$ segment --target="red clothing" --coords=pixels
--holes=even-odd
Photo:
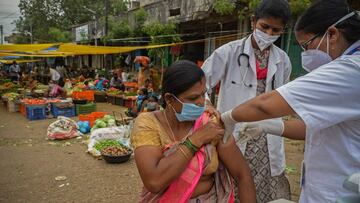
[[[266,67],[262,69],[260,68],[260,64],[258,60],[256,60],[256,75],[258,80],[262,79],[266,79],[268,70],[268,68]]]

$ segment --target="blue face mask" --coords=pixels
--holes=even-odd
[[[146,96],[144,95],[140,95],[136,98],[138,98],[138,100],[142,100],[145,99]]]
[[[173,107],[171,106],[173,109],[178,120],[178,121],[182,122],[185,121],[194,121],[200,117],[203,113],[205,109],[205,106],[199,106],[192,103],[184,103],[179,100],[175,95],[174,98],[178,100],[181,104],[182,102],[182,109],[181,113],[177,113]]]

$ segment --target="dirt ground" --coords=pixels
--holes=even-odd
[[[63,141],[50,141],[45,139],[47,126],[56,119],[51,119],[36,121],[29,121],[19,113],[8,113],[4,107],[0,105],[0,166],[1,170],[0,183],[0,202],[136,202],[142,185],[141,180],[138,174],[135,163],[132,157],[129,162],[121,164],[108,164],[102,160],[98,160],[86,153],[86,146],[83,139],[74,139]],[[299,196],[299,185],[300,163],[303,158],[303,142],[286,140],[287,172],[290,181],[293,201],[297,201]],[[97,104],[97,111],[113,112],[112,111],[122,112],[123,108],[102,103]],[[58,176],[66,176],[66,180],[60,181],[54,179]]]

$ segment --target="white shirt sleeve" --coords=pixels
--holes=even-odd
[[[277,89],[277,90],[298,115],[304,120],[308,130],[314,132],[331,126],[347,120],[353,120],[360,119],[360,59],[354,60],[339,59],[320,67],[312,72],[289,83]]]
[[[224,77],[227,67],[227,62],[230,54],[228,50],[230,48],[227,44],[220,47],[213,52],[210,57],[208,57],[202,66],[202,70],[204,71],[206,79],[206,86],[209,94],[211,94],[211,89],[217,85],[220,80]]]

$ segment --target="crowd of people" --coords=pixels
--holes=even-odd
[[[237,198],[241,202],[267,202],[280,199],[290,199],[290,186],[284,172],[285,166],[285,157],[283,137],[294,139],[305,140],[305,150],[302,170],[300,203],[328,203],[353,194],[343,187],[343,182],[351,175],[360,171],[360,112],[360,90],[360,13],[351,9],[344,0],[320,0],[315,2],[304,12],[295,25],[296,40],[303,49],[302,56],[302,65],[309,73],[290,82],[291,63],[286,53],[273,44],[284,31],[291,14],[288,2],[284,0],[262,0],[256,9],[252,21],[252,33],[245,38],[228,43],[215,50],[200,69],[190,61],[178,61],[167,68],[162,85],[163,110],[140,114],[135,122],[131,139],[135,154],[135,161],[144,186],[140,196],[140,202],[234,202]],[[217,106],[212,106],[208,93],[220,82],[221,84]],[[297,115],[285,122],[282,116]]]

